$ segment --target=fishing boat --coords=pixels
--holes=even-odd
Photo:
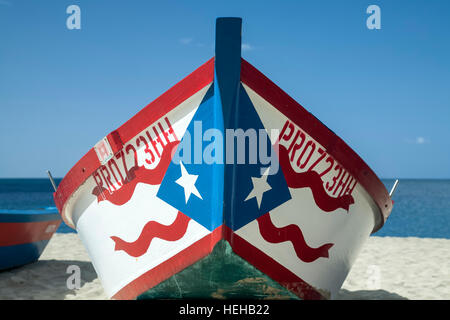
[[[53,235],[58,228],[61,222],[61,218],[56,208],[52,210],[0,210],[0,270],[4,270],[28,264],[37,261]]]
[[[90,257],[106,293],[114,299],[157,298],[210,298],[327,299],[335,297],[364,243],[371,234],[381,228],[392,210],[393,203],[383,183],[362,159],[339,137],[241,56],[242,18],[217,18],[216,23],[215,56],[202,65],[97,143],[73,167],[62,180],[54,194],[54,200],[66,224],[76,229]]]

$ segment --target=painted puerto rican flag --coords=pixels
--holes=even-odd
[[[120,283],[117,287],[108,288],[115,298],[128,298],[131,293],[140,292],[162,281],[208,254],[220,239],[227,239],[236,253],[303,298],[320,298],[320,294],[303,278],[317,273],[316,268],[329,268],[331,258],[339,256],[335,240],[327,230],[330,225],[348,220],[350,207],[355,203],[351,194],[357,183],[348,173],[339,190],[338,198],[326,189],[327,182],[331,183],[335,174],[329,174],[330,180],[319,177],[328,167],[326,152],[312,152],[310,147],[302,152],[310,140],[318,150],[322,147],[285,116],[242,82],[239,85],[238,113],[246,115],[232,121],[232,126],[225,127],[223,119],[216,120],[222,113],[220,104],[215,103],[214,84],[209,84],[198,92],[185,105],[180,105],[122,148],[127,170],[118,158],[109,170],[99,170],[92,176],[95,183],[91,193],[97,197],[97,205],[105,208],[95,212],[105,212],[102,230],[108,230],[108,257],[104,256],[95,263],[106,283]],[[204,140],[199,146],[195,134],[205,134],[210,129],[226,138],[226,129],[261,132],[266,136],[257,135],[258,148],[264,147],[276,162],[263,163],[258,156],[255,163],[250,163],[249,145],[244,163],[237,165],[237,149],[233,163],[225,163],[226,155],[214,158],[216,162],[208,163],[204,158],[205,152],[218,152],[218,145]],[[109,193],[107,181],[111,181],[109,188],[113,190],[116,177],[107,177],[117,171],[129,173],[117,179],[125,182]],[[302,153],[309,169],[315,163],[315,170],[300,170],[297,161]],[[304,147],[295,146],[303,141],[294,136],[305,133]],[[88,223],[86,219],[78,222],[79,228]],[[315,284],[322,280],[313,278],[309,281]],[[117,269],[106,266],[111,264],[121,266]],[[195,154],[200,151],[201,158],[195,159]],[[151,142],[158,139],[155,149]],[[122,282],[109,280],[123,278]],[[155,127],[159,129],[147,136]],[[123,271],[135,269],[135,273]],[[280,134],[271,136],[272,131]]]
[[[352,150],[318,120],[240,56],[240,19],[218,19],[216,30],[216,56],[142,110],[122,126],[100,141],[65,177],[55,195],[55,201],[66,222],[77,229],[107,293],[117,299],[133,298],[208,255],[220,239],[227,240],[235,253],[300,297],[308,299],[332,298],[340,288],[363,242],[358,239],[366,238],[379,222],[373,213],[383,207],[390,212],[386,198],[372,172]],[[237,134],[243,137],[244,153],[240,155]]]

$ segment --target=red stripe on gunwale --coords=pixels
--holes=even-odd
[[[380,225],[374,227],[373,233],[381,228],[392,210],[393,204],[385,187],[378,177],[369,167],[346,143],[303,107],[247,61],[243,59],[241,61],[241,81],[253,90],[291,120],[305,131],[326,149],[328,153],[334,157],[364,188],[374,201],[380,210],[382,217]]]
[[[10,246],[31,243],[50,239],[61,223],[60,219],[56,220],[35,222],[28,222],[0,223],[0,247],[5,246]]]
[[[234,252],[248,262],[265,274],[296,295],[300,298],[306,300],[319,300],[326,299],[317,290],[306,282],[259,249],[255,247],[232,231],[231,229],[224,225],[224,237],[230,244]]]
[[[108,140],[114,153],[118,152],[122,147],[126,143],[137,134],[169,112],[185,100],[200,90],[213,81],[214,75],[214,58],[212,58],[194,71],[140,111],[120,127],[116,130],[107,135]],[[63,219],[69,226],[74,227],[66,218],[64,212],[64,206],[69,198],[89,177],[100,165],[100,163],[93,147],[74,165],[62,180],[53,196],[56,205]]]
[[[223,226],[219,226],[211,233],[207,235],[190,246],[152,269],[148,271],[129,283],[117,292],[111,299],[124,300],[128,300],[136,297],[189,266],[211,253],[216,243],[222,239]]]

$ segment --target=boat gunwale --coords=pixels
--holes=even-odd
[[[0,223],[29,223],[47,221],[56,221],[61,220],[60,214],[56,211],[34,210],[0,210]]]
[[[241,57],[241,71],[240,80],[301,128],[325,148],[327,152],[345,168],[362,186],[371,197],[380,211],[381,218],[374,228],[372,233],[376,232],[383,226],[393,208],[393,203],[386,188],[379,178],[360,156],[329,128],[247,61]],[[214,56],[137,113],[117,129],[106,136],[111,146],[114,156],[123,146],[140,132],[175,108],[183,101],[214,81]],[[69,170],[69,171],[61,181],[54,195],[55,203],[65,223],[71,227],[75,228],[71,220],[67,218],[64,210],[69,199],[78,189],[101,165],[93,147]]]

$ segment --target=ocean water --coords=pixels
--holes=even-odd
[[[420,180],[407,179],[401,180],[393,197],[394,203],[393,211],[384,226],[374,235],[379,236],[416,237],[443,238],[450,239],[450,180]],[[52,195],[53,189],[48,179],[0,179],[0,209],[37,209],[56,210]],[[57,232],[64,233],[75,231],[62,223]],[[382,180],[389,191],[392,187],[394,180]],[[55,179],[57,185],[61,179]]]
[[[0,209],[16,209],[20,210],[25,209],[42,209],[52,211],[56,210],[55,204],[53,200],[53,188],[49,180],[50,179],[0,179]],[[63,221],[57,231],[58,233],[65,233],[76,232],[72,228],[68,227]],[[58,184],[62,179],[55,179],[55,183]]]
[[[394,206],[390,216],[383,227],[373,235],[380,236],[416,237],[445,238],[450,239],[450,180],[446,179],[439,180],[435,179],[431,180],[422,179],[418,180],[414,179],[399,180],[399,184],[392,198],[394,202]],[[382,180],[389,192],[394,183],[394,180]]]

